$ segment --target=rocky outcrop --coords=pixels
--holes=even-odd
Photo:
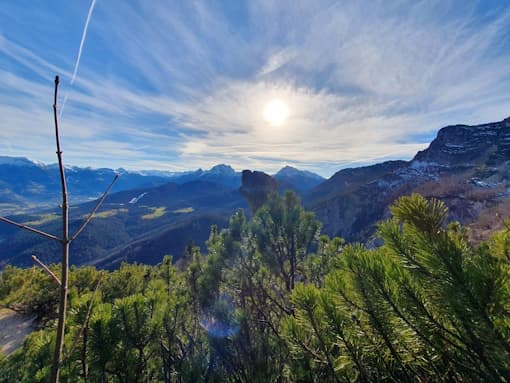
[[[260,207],[264,204],[268,197],[270,195],[278,191],[278,182],[269,175],[263,172],[246,170],[243,170],[242,175],[242,185],[239,189],[242,195],[247,201],[250,207],[250,211],[252,214]]]
[[[461,125],[449,126],[441,129],[428,148],[420,152],[410,161],[391,161],[365,167],[341,170],[329,179],[304,195],[303,200],[306,208],[315,212],[317,217],[323,224],[324,232],[331,236],[340,236],[351,241],[355,240],[366,241],[375,230],[377,222],[390,216],[388,208],[398,197],[416,192],[428,197],[439,197],[450,207],[450,218],[467,225],[477,223],[482,212],[489,210],[496,210],[510,199],[510,118],[500,122],[473,126]],[[497,229],[498,222],[494,221],[494,229]],[[484,225],[487,232],[491,231]]]
[[[414,159],[423,162],[433,162],[448,166],[470,166],[478,164],[485,163],[490,166],[495,166],[510,159],[510,117],[500,122],[486,124],[474,126],[462,125],[446,126],[439,131],[436,139],[434,139],[428,148],[422,151],[418,152]]]

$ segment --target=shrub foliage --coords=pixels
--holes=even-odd
[[[391,208],[392,218],[379,224],[378,235],[384,243],[381,247],[369,249],[359,244],[345,245],[342,239],[320,236],[320,225],[312,214],[304,211],[295,195],[289,193],[282,197],[274,196],[248,221],[241,210],[232,216],[229,228],[220,232],[213,226],[205,255],[197,248],[189,247],[184,257],[174,265],[169,255],[157,266],[125,264],[114,272],[103,272],[91,267],[72,268],[71,272],[69,329],[66,339],[66,352],[60,380],[66,382],[478,382],[510,382],[510,232],[499,232],[488,242],[475,246],[469,245],[467,230],[454,223],[446,225],[447,209],[438,199],[427,200],[418,195],[400,198]],[[0,358],[0,382],[44,382],[48,378],[55,327],[57,293],[54,285],[41,270],[7,267],[0,276],[0,304],[38,315],[40,328],[27,337],[22,348],[8,357]],[[87,308],[91,299],[95,299],[90,319],[85,321]],[[93,290],[102,273],[100,293],[93,298]],[[71,346],[81,331],[76,348]]]

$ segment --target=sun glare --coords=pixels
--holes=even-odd
[[[264,110],[264,119],[270,124],[274,126],[278,126],[282,125],[285,121],[288,115],[288,108],[286,104],[282,101],[278,99],[273,99],[266,104]]]

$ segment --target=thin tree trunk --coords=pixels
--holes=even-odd
[[[61,246],[62,250],[61,271],[61,279],[59,309],[59,314],[57,330],[57,335],[52,365],[50,382],[54,383],[58,383],[61,364],[61,359],[64,340],[67,305],[68,281],[69,244],[69,229],[68,225],[69,221],[68,212],[69,205],[68,202],[67,187],[60,143],[58,127],[57,108],[57,95],[58,91],[59,77],[55,76],[55,81],[54,102],[53,106],[57,153],[61,181],[62,199],[62,231]]]

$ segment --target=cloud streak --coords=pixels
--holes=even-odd
[[[77,74],[81,58],[82,52],[86,37],[90,20],[95,6],[96,0],[92,0],[87,16],[85,24],[83,30],[81,39],[77,56],[75,63],[74,68],[70,82],[71,87],[74,84]],[[59,114],[60,118],[62,117],[64,111],[65,105],[68,99],[68,95],[66,95],[62,103]]]
[[[96,1],[97,0],[92,0],[91,3],[87,16],[82,35],[80,43],[77,57],[73,72],[70,83],[73,84],[76,78],[79,66],[83,48],[85,41],[89,24],[94,8]]]
[[[73,101],[66,111],[67,142],[76,150],[76,164],[100,163],[108,158],[108,145],[112,145],[110,161],[101,165],[139,168],[146,163],[170,170],[194,167],[209,167],[219,162],[229,163],[238,168],[256,168],[271,172],[288,163],[329,175],[341,167],[369,163],[386,159],[409,158],[432,138],[437,129],[450,123],[478,123],[501,119],[510,115],[510,7],[503,3],[488,10],[476,4],[458,1],[400,2],[367,1],[339,2],[321,0],[313,3],[285,0],[277,2],[260,0],[246,4],[216,4],[212,2],[152,3],[104,3],[94,11],[94,28],[89,31],[79,79],[67,94]],[[0,112],[11,119],[2,123],[0,149],[23,152],[22,136],[6,126],[16,122],[24,132],[39,137],[47,102],[51,72],[66,66],[49,59],[43,45],[40,50],[27,48],[24,42],[0,34]],[[287,122],[280,128],[269,127],[262,117],[265,102],[277,97],[288,104],[290,112]],[[90,7],[71,79],[75,78],[95,1]],[[42,138],[24,146],[30,151],[43,148]],[[98,152],[90,150],[97,143]]]

